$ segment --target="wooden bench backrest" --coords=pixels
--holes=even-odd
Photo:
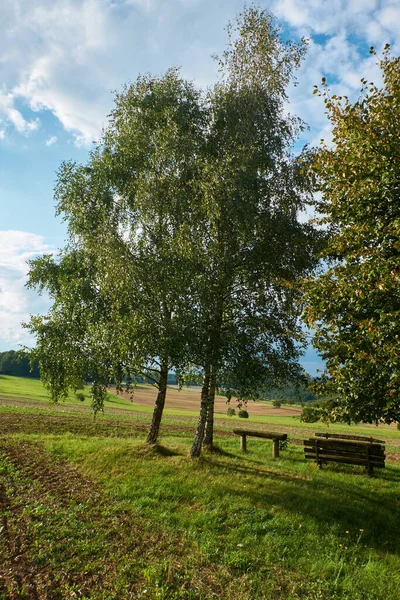
[[[332,461],[366,466],[370,468],[376,467],[383,468],[385,463],[385,447],[378,443],[371,443],[368,441],[343,439],[337,438],[333,439],[313,438],[304,441],[305,458],[313,459],[320,463]]]
[[[348,440],[363,441],[371,443],[381,443],[379,444],[386,443],[382,440],[380,440],[370,437],[351,435],[342,434],[322,433],[316,433],[315,436],[320,438],[329,439],[339,439]]]

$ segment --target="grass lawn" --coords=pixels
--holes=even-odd
[[[301,425],[296,419],[288,423],[255,419],[242,425],[266,429],[277,427],[289,432],[291,442],[278,460],[272,460],[270,442],[251,438],[246,455],[240,452],[238,439],[230,433],[240,420],[219,417],[216,424],[217,451],[192,461],[188,455],[197,420],[188,414],[167,414],[163,422],[160,446],[151,449],[143,443],[150,416],[131,405],[128,412],[115,405],[94,422],[88,408],[74,402],[55,408],[40,400],[39,381],[25,386],[24,397],[38,402],[32,405],[17,398],[5,399],[7,380],[0,378],[0,435],[0,599],[35,598],[148,599],[319,600],[399,600],[400,583],[400,547],[398,536],[400,518],[400,432],[393,428],[373,430],[374,437],[390,438],[391,457],[384,470],[369,478],[362,468],[331,464],[319,471],[313,463],[304,461],[301,440],[317,428]],[[345,432],[361,433],[361,428],[346,428]]]
[[[8,396],[34,400],[49,403],[50,401],[50,394],[43,386],[39,379],[16,377],[5,375],[0,375],[0,396]],[[70,392],[67,398],[59,404],[63,405],[78,404],[76,405],[90,406],[91,402],[90,393],[90,386],[85,386],[83,390],[79,390],[79,393],[83,393],[85,397],[84,401],[79,400],[73,392]],[[132,409],[132,403],[122,398],[108,393],[105,405],[106,409],[112,407],[117,408]]]

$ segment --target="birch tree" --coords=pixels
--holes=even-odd
[[[98,351],[91,363],[90,373],[95,372],[94,403],[96,410],[102,407],[107,379],[111,374],[118,383],[140,376],[157,386],[158,394],[148,439],[152,443],[156,443],[166,395],[168,372],[172,366],[179,374],[188,362],[188,344],[192,307],[190,301],[196,263],[196,229],[193,225],[200,202],[198,188],[199,156],[203,139],[203,114],[200,96],[193,84],[183,80],[176,69],[170,69],[164,77],[140,76],[134,84],[128,85],[117,95],[109,123],[100,142],[84,166],[66,161],[59,170],[55,192],[58,214],[62,215],[68,225],[69,245],[61,260],[39,259],[32,263],[29,285],[48,289],[55,303],[47,318],[34,317],[28,326],[39,336],[36,354],[41,360],[41,370],[55,397],[70,383],[69,372],[72,366],[88,365],[83,356]],[[68,275],[65,270],[66,260],[79,255],[91,264],[90,273],[81,273],[80,267]],[[93,304],[87,303],[81,291],[86,282],[98,301]],[[80,328],[71,327],[70,313],[79,309],[82,315]],[[49,360],[51,337],[57,338],[59,352]],[[82,362],[76,357],[82,354]]]
[[[303,126],[299,120],[286,113],[287,89],[306,50],[304,41],[297,43],[284,42],[275,19],[269,12],[256,6],[245,9],[235,22],[228,26],[228,47],[218,60],[221,76],[209,95],[209,126],[204,164],[203,187],[209,219],[203,242],[205,257],[202,328],[204,377],[199,422],[191,453],[193,457],[199,456],[203,442],[212,448],[213,403],[217,381],[223,376],[227,385],[241,373],[243,387],[253,388],[265,379],[283,380],[297,373],[303,337],[299,321],[301,294],[297,284],[315,265],[315,250],[319,235],[311,226],[299,222],[298,213],[307,197],[307,185],[292,151],[292,146]]]

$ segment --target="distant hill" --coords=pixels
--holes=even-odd
[[[305,403],[315,400],[315,398],[310,390],[301,382],[297,385],[289,382],[282,387],[266,386],[259,390],[259,399],[274,400],[279,400],[282,404]],[[31,371],[28,355],[23,351],[10,350],[5,352],[0,353],[0,374],[21,377],[40,378],[39,363],[35,362]],[[170,373],[168,377],[168,385],[177,385],[177,379],[175,373]],[[143,378],[137,377],[136,382],[140,384],[144,383]],[[221,394],[226,396],[226,391],[222,387]],[[90,382],[90,377],[86,379]],[[235,397],[234,392],[231,396]]]

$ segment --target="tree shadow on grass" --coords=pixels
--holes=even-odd
[[[232,452],[229,452],[218,446],[214,445],[212,449],[210,450],[206,448],[203,449],[202,454],[202,458],[204,458],[208,456],[221,456],[231,458],[237,458],[236,454]]]
[[[154,456],[168,457],[179,456],[183,456],[184,454],[175,450],[166,447],[159,444],[154,444],[152,445],[145,443],[138,445],[135,449],[135,453],[143,457],[148,458]]]
[[[400,471],[390,466],[383,472],[372,478],[363,472],[341,468],[328,470],[321,472],[316,468],[314,472],[288,474],[269,470],[267,465],[235,464],[224,464],[220,467],[232,473],[232,477],[226,477],[226,484],[220,487],[221,496],[226,494],[243,498],[243,505],[249,502],[259,508],[278,507],[298,518],[301,514],[316,521],[321,530],[321,535],[327,534],[332,525],[345,531],[363,531],[363,543],[382,552],[400,554],[400,544],[397,533],[400,525]],[[246,487],[241,486],[240,475],[246,475]]]

